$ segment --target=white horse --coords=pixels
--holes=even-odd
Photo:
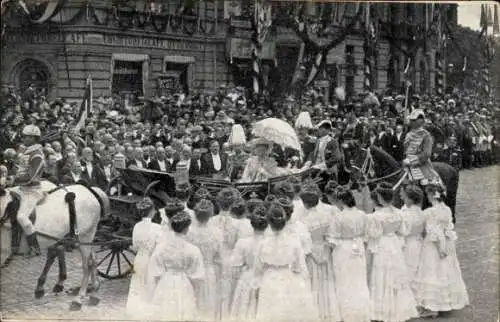
[[[53,290],[55,293],[62,292],[64,288],[63,284],[67,277],[65,261],[64,246],[60,241],[70,232],[70,205],[74,203],[75,217],[75,230],[78,234],[76,246],[80,252],[82,260],[83,274],[78,296],[71,302],[70,310],[77,310],[81,309],[83,299],[86,298],[89,284],[89,276],[92,283],[89,288],[96,291],[99,285],[95,257],[93,253],[91,244],[96,233],[101,214],[106,215],[109,210],[109,200],[106,194],[98,188],[88,188],[83,185],[75,184],[64,187],[61,187],[47,195],[36,207],[36,218],[34,224],[37,237],[41,250],[47,250],[47,257],[44,269],[39,278],[35,291],[35,297],[40,298],[45,294],[44,285],[46,277],[56,257],[59,259],[59,279]],[[0,216],[3,220],[12,215],[12,210],[17,211],[15,204],[19,201],[13,189],[6,189],[0,188]],[[98,305],[99,299],[92,295],[89,300],[89,305]],[[56,186],[43,182],[42,187],[44,191]]]

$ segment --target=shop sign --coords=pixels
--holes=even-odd
[[[235,38],[230,38],[227,44],[230,57],[234,58],[247,59],[251,59],[252,55],[253,45],[251,39]],[[276,43],[273,41],[267,41],[263,43],[260,59],[273,60],[275,57],[276,47]]]
[[[141,37],[121,35],[114,35],[82,32],[56,33],[26,32],[21,33],[6,33],[5,38],[5,42],[40,44],[65,42],[68,44],[92,44],[99,45],[103,44],[122,47],[157,48],[184,51],[203,51],[205,46],[201,43],[190,41],[183,41],[168,39],[163,39],[155,37]]]

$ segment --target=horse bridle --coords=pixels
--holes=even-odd
[[[361,168],[355,165],[351,164],[351,167],[359,171],[361,174],[366,184],[371,184],[386,180],[398,175],[403,171],[403,167],[387,175],[377,178],[368,179],[371,173],[374,173],[374,162],[371,151],[370,147],[366,148],[361,148],[362,151],[366,151],[366,155]],[[344,161],[344,168],[346,172],[350,173],[353,171],[348,170]],[[398,183],[395,187],[396,189],[405,177],[403,177]]]

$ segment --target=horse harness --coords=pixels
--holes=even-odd
[[[76,196],[74,192],[70,192],[66,187],[70,185],[60,185],[46,192],[44,197],[37,203],[37,206],[43,203],[48,195],[60,190],[64,190],[66,192],[65,201],[68,204],[70,232],[61,239],[55,237],[41,232],[35,232],[40,236],[57,241],[55,245],[65,245],[71,248],[73,248],[80,244],[78,239],[79,233],[77,227],[75,202]],[[0,220],[0,227],[10,218],[17,215],[17,211],[19,210],[21,196],[15,192],[11,191],[12,201],[8,204],[4,216]],[[103,202],[97,193],[90,187],[82,183],[78,183],[88,189],[98,201],[103,210]],[[33,210],[33,212],[30,216],[31,221],[35,224],[36,216],[36,210]]]

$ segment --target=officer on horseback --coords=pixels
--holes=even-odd
[[[431,158],[433,145],[433,137],[424,127],[425,120],[425,115],[422,109],[414,109],[408,117],[410,124],[410,130],[406,136],[404,143],[405,154],[405,158],[403,161],[403,166],[409,169],[409,181],[417,181],[420,185],[424,186],[431,182],[443,184],[439,175],[434,169],[431,162]]]
[[[20,205],[18,210],[17,219],[25,233],[29,249],[28,256],[35,256],[40,255],[40,251],[33,224],[30,220],[29,216],[34,210],[37,204],[44,196],[40,183],[41,176],[43,172],[45,164],[42,146],[38,144],[41,134],[40,129],[34,125],[26,125],[23,129],[22,133],[24,138],[24,143],[27,147],[25,151],[20,157],[18,168],[15,178],[14,183],[17,187],[13,191],[19,195],[20,199]]]

